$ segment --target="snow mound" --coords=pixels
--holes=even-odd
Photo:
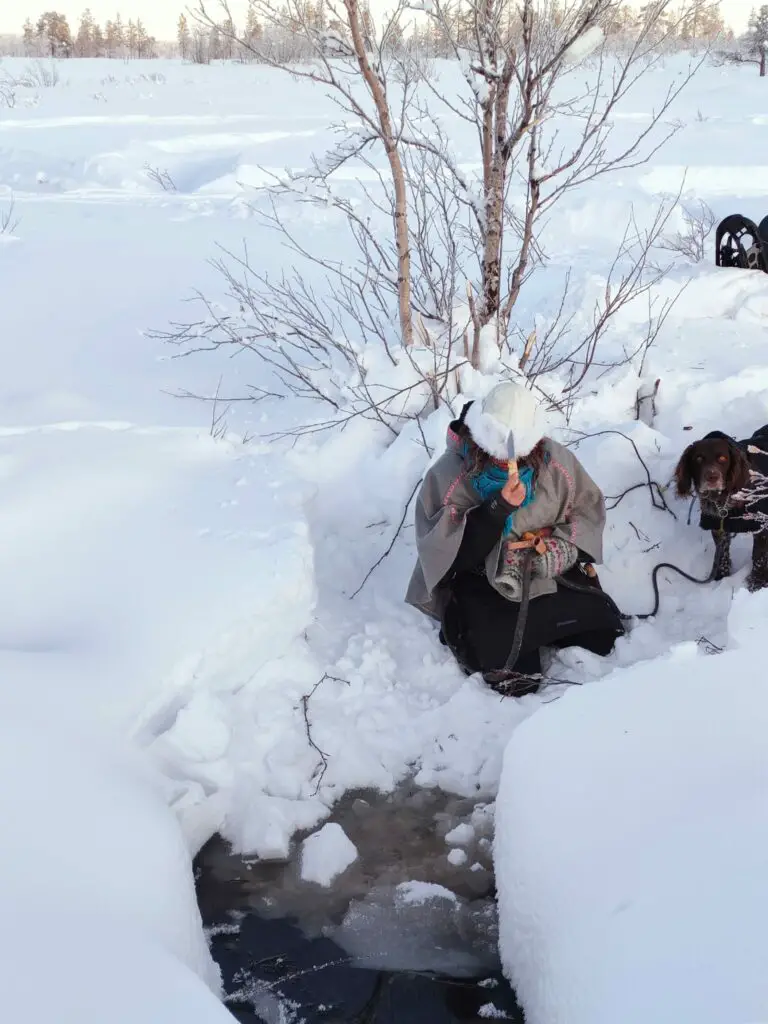
[[[416,881],[410,881],[399,884],[396,891],[398,903],[402,905],[421,905],[434,900],[445,900],[456,903],[458,899],[452,891],[436,883]]]
[[[232,1020],[217,998],[221,980],[204,939],[193,883],[190,856],[177,821],[165,803],[158,782],[135,753],[67,728],[61,729],[48,711],[19,713],[3,699],[0,717],[0,774],[17,784],[0,786],[0,814],[3,824],[3,842],[0,854],[2,936],[0,940],[0,1016],[5,1020],[60,1021],[95,1024],[104,1020],[133,1024],[139,1020],[184,1020],[194,1024]]]
[[[303,842],[301,857],[301,878],[305,881],[328,887],[357,859],[358,851],[339,824],[330,822]]]
[[[768,895],[765,852],[768,847],[768,695],[761,666],[768,594],[740,594],[735,599],[729,620],[729,650],[712,657],[694,642],[681,644],[662,658],[624,670],[555,702],[519,726],[506,751],[496,814],[495,857],[499,891],[501,953],[505,969],[517,989],[530,1024],[638,1024],[651,1020],[663,1024],[763,1021],[768,1000],[768,956],[764,940]]]

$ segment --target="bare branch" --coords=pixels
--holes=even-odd
[[[356,590],[350,595],[350,599],[354,598],[361,592],[365,585],[376,569],[388,556],[391,552],[404,525],[412,501],[415,496],[418,489],[422,482],[423,477],[419,477],[414,486],[405,504],[402,516],[388,547],[371,567]]]
[[[308,744],[318,755],[320,759],[320,763],[313,774],[315,778],[315,787],[313,795],[317,795],[329,765],[328,754],[321,749],[313,738],[311,722],[309,716],[309,704],[312,698],[322,684],[327,681],[341,682],[349,686],[349,681],[329,674],[325,672],[309,693],[302,696],[300,701],[306,736]]]
[[[19,226],[20,220],[15,214],[15,200],[12,193],[8,204],[2,209],[0,209],[0,235],[13,235]]]
[[[634,440],[626,434],[621,431],[613,429],[607,429],[589,433],[587,432],[573,431],[579,435],[574,441],[568,443],[568,447],[576,447],[587,438],[613,435],[622,437],[630,443],[636,457],[642,466],[646,480],[642,483],[632,485],[616,496],[606,497],[606,507],[610,510],[616,507],[629,493],[642,488],[647,488],[654,508],[668,512],[673,518],[677,518],[674,512],[668,505],[664,496],[663,489],[652,477],[649,469]]]
[[[679,254],[694,263],[702,262],[706,257],[706,243],[716,222],[715,214],[705,201],[699,199],[695,205],[681,207],[684,226],[683,230],[677,232],[672,236],[664,236],[659,243],[659,248]]]
[[[177,192],[178,190],[176,185],[167,169],[162,169],[158,167],[154,167],[147,163],[144,166],[144,170],[147,177],[156,184],[164,191],[169,192]]]

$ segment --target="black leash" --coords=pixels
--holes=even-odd
[[[715,573],[715,565],[706,579],[701,579],[693,576],[671,563],[659,563],[653,568],[651,577],[654,595],[654,605],[652,611],[648,613],[625,614],[621,612],[611,597],[604,591],[588,584],[582,585],[561,577],[556,578],[558,583],[573,591],[593,594],[601,594],[610,604],[619,618],[623,621],[630,621],[634,619],[647,620],[656,616],[660,605],[660,594],[658,580],[658,573],[663,569],[670,569],[689,581],[698,585],[703,585],[712,581]]]
[[[484,672],[484,680],[492,685],[506,682],[514,673],[514,669],[520,654],[524,638],[530,603],[530,590],[532,575],[534,547],[524,550],[522,562],[522,591],[519,611],[516,623],[511,650],[502,669]]]

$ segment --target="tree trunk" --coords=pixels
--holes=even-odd
[[[354,51],[362,74],[375,104],[382,138],[392,175],[395,198],[394,222],[398,260],[398,305],[402,344],[409,348],[413,342],[413,328],[411,304],[411,279],[409,238],[407,214],[407,195],[405,177],[385,91],[381,81],[368,60],[360,15],[358,0],[344,0]]]
[[[761,50],[760,63],[760,77],[765,77],[766,73],[766,50],[764,45]]]
[[[535,127],[531,129],[528,156],[528,196],[518,259],[512,275],[509,291],[501,317],[500,328],[507,334],[512,311],[521,291],[529,261],[531,248],[534,240],[534,226],[539,212],[540,194],[540,186],[536,176],[536,157],[538,141],[538,131]]]

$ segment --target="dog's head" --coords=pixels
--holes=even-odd
[[[688,497],[694,492],[699,495],[728,497],[749,485],[749,463],[744,452],[732,441],[724,436],[713,436],[701,439],[688,446],[683,453],[675,470],[677,494],[681,497]]]

